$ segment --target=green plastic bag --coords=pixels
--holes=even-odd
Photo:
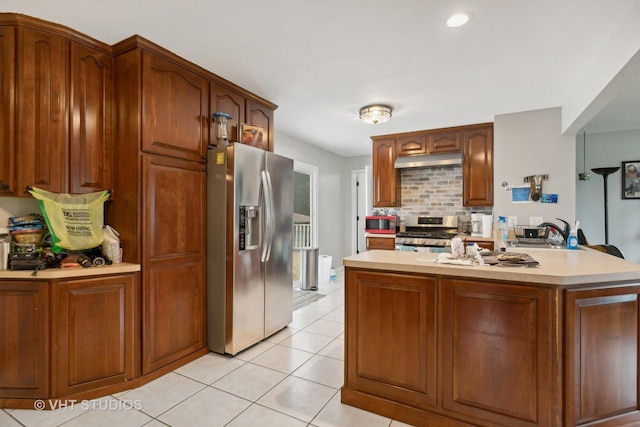
[[[104,203],[109,197],[109,191],[81,194],[74,194],[54,193],[34,187],[30,187],[29,192],[37,199],[51,235],[52,243],[52,250],[56,253],[64,252],[64,250],[79,251],[90,249],[100,246],[103,241]]]

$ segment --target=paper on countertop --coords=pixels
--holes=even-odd
[[[460,258],[464,257],[465,250],[463,242],[461,238],[457,237],[456,237],[452,239],[451,240],[451,248],[452,254],[454,258]]]
[[[441,264],[448,264],[469,266],[480,265],[484,265],[484,259],[479,254],[471,258],[460,257],[456,257],[452,254],[448,253],[440,253],[436,258],[430,259],[417,259],[420,261],[428,261],[435,262]]]

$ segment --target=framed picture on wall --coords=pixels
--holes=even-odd
[[[622,199],[640,199],[640,159],[635,161],[622,161]]]

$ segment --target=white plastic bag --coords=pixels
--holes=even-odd
[[[122,250],[120,244],[119,233],[109,225],[105,225],[103,228],[103,235],[104,239],[102,243],[102,251],[103,255],[110,259],[114,263],[122,263]]]

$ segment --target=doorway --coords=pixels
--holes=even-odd
[[[294,285],[300,282],[300,249],[307,247],[317,247],[317,182],[318,168],[315,166],[296,161],[294,161],[294,202],[293,225],[293,277]]]
[[[368,208],[371,198],[369,192],[370,186],[368,177],[370,173],[369,166],[364,169],[352,170],[351,175],[351,228],[352,232],[351,241],[351,253],[356,254],[366,251],[365,224],[365,216],[369,214],[370,209]]]

